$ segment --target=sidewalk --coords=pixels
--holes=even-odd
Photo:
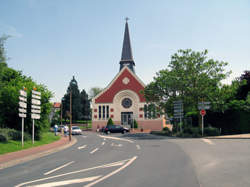
[[[206,137],[204,138],[211,139],[250,139],[250,134],[240,134],[236,135],[231,135],[217,136]]]
[[[73,141],[69,142],[69,138],[67,137],[62,136],[59,140],[52,143],[23,150],[14,152],[8,153],[1,155],[0,156],[0,169],[2,169],[13,166],[17,164],[32,160],[40,157],[45,156],[50,154],[64,149],[76,143],[76,138],[72,138],[72,140]]]

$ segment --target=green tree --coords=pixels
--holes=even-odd
[[[90,99],[91,99],[100,93],[103,89],[99,87],[92,87],[89,92]]]
[[[88,98],[88,94],[86,93],[84,89],[83,89],[80,94],[81,108],[82,108],[81,112],[82,111],[83,120],[90,120],[91,118],[90,102]]]
[[[68,87],[67,92],[64,96],[62,100],[63,106],[63,117],[67,119],[69,119],[70,105],[70,91],[72,94],[72,121],[74,121],[81,120],[82,118],[81,104],[80,95],[80,90],[79,92],[77,81],[76,82],[74,75],[72,79],[70,82]]]
[[[181,99],[184,101],[184,109],[187,111],[196,111],[198,103],[201,99],[208,101],[213,101],[214,97],[214,93],[221,85],[221,80],[225,79],[231,72],[225,72],[225,68],[227,63],[222,61],[220,62],[212,59],[208,59],[207,54],[207,50],[200,52],[196,52],[188,49],[186,50],[180,50],[171,57],[171,60],[167,68],[156,73],[156,75],[153,82],[146,86],[144,93],[145,97],[148,102],[152,102],[158,105],[161,110],[171,114],[173,111],[173,106],[172,104],[174,100]]]
[[[237,92],[237,98],[239,99],[246,100],[248,95],[250,92],[250,71],[244,71],[244,74],[241,75],[239,79],[242,84],[239,88]]]

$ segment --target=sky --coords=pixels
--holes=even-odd
[[[151,82],[158,71],[167,68],[172,55],[180,49],[191,49],[197,51],[208,50],[208,56],[216,60],[228,62],[227,71],[231,70],[233,74],[223,83],[229,83],[235,78],[240,76],[244,70],[250,70],[250,0],[211,0],[207,1],[195,0],[68,0],[0,0],[0,36],[4,34],[12,36],[7,41],[5,46],[8,58],[8,66],[17,70],[21,70],[24,75],[32,77],[37,83],[46,85],[54,94],[51,102],[60,101],[66,91],[70,81],[74,75],[80,90],[85,89],[86,93],[93,87],[105,88],[112,80],[119,71],[119,62],[121,58],[122,46],[125,24],[125,17],[129,17],[129,28],[136,73],[145,84]]]

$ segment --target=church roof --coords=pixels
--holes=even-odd
[[[145,102],[145,99],[143,93],[140,91],[144,90],[145,86],[145,85],[132,71],[129,67],[125,66],[123,68],[115,77],[111,82],[103,91],[93,98],[92,102],[95,103],[112,103],[113,101],[113,99],[117,93],[123,90],[130,90],[134,92],[139,96],[140,100],[140,102]]]
[[[129,31],[127,20],[126,19],[125,29],[124,36],[123,45],[122,52],[121,61],[124,61],[133,60],[132,50],[131,45]]]

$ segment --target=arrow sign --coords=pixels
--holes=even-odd
[[[23,102],[20,101],[19,104],[19,106],[23,108],[27,108],[27,103]]]
[[[19,117],[24,118],[26,118],[26,114],[22,113],[19,113]]]
[[[23,90],[20,90],[19,92],[21,96],[27,97],[27,93]]]
[[[34,119],[40,119],[40,114],[31,114],[31,118]]]
[[[42,112],[40,110],[36,110],[32,109],[31,112],[34,113],[40,114]]]
[[[39,105],[41,104],[40,100],[32,99],[32,104]]]
[[[40,97],[41,94],[42,93],[34,90],[32,90],[32,94],[39,95]]]
[[[41,107],[36,105],[31,105],[32,110],[33,109],[36,109],[41,110]]]
[[[26,109],[20,108],[19,107],[19,112],[22,113],[26,113],[27,112]]]
[[[41,96],[36,95],[32,94],[32,98],[40,100],[41,98]]]

